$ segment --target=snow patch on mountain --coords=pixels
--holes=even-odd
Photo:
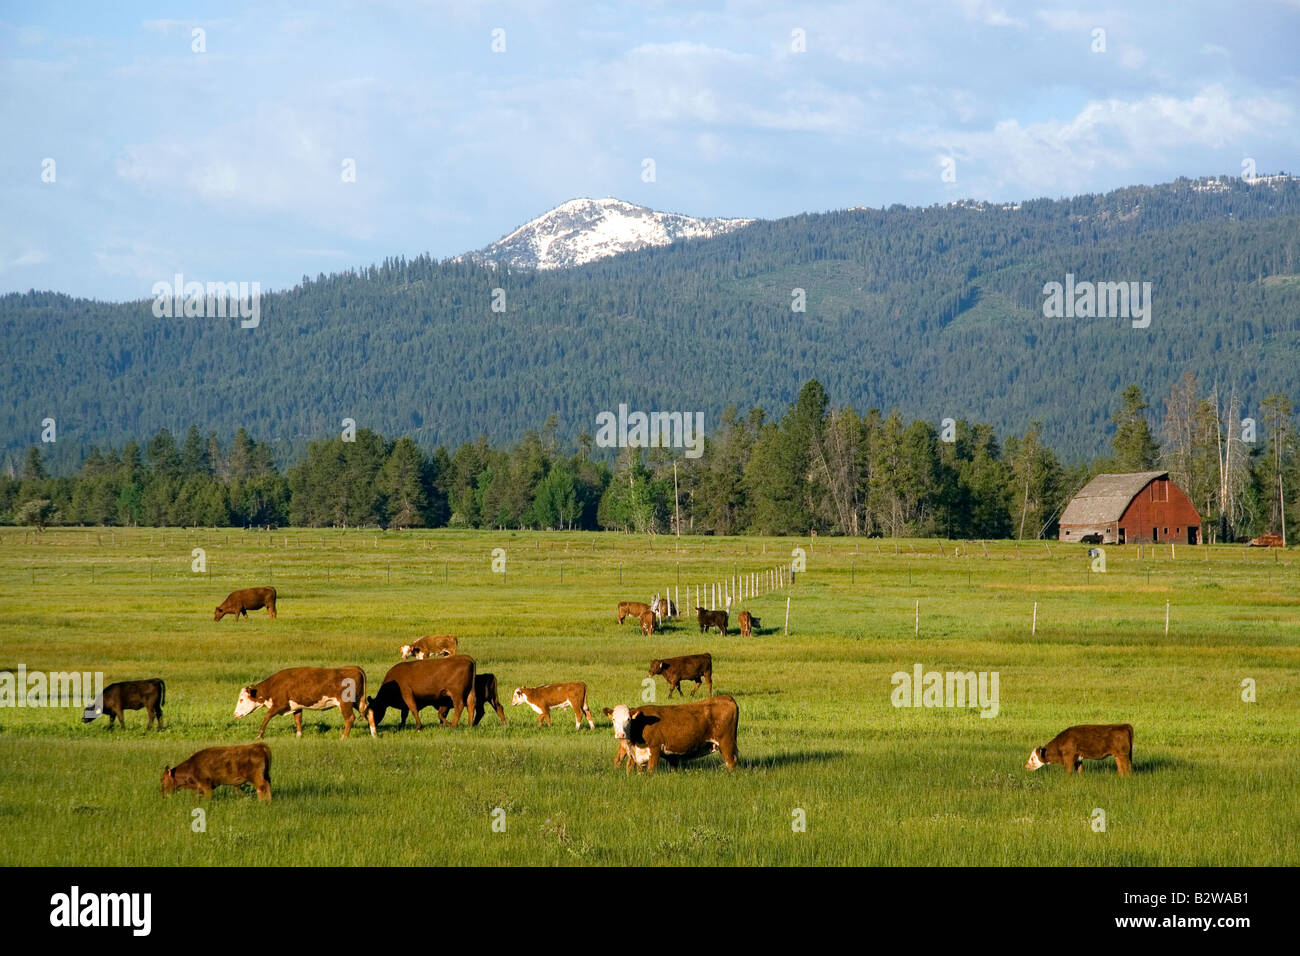
[[[542,270],[577,267],[606,257],[653,246],[661,246],[685,239],[713,237],[732,231],[755,221],[751,219],[697,218],[658,211],[612,198],[598,199],[581,198],[565,202],[481,250],[465,254],[457,259]]]

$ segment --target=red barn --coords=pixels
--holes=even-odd
[[[1200,544],[1201,517],[1185,493],[1171,481],[1167,472],[1144,472],[1129,474],[1104,474],[1096,476],[1070,501],[1060,519],[1059,540],[1077,542],[1086,538],[1109,544],[1165,542]]]

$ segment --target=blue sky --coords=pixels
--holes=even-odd
[[[1217,3],[816,2],[784,3],[394,2],[308,4],[115,3],[0,5],[0,291],[48,289],[105,299],[145,298],[158,280],[260,281],[264,290],[291,286],[301,277],[426,252],[442,258],[484,245],[568,198],[605,195],[689,215],[773,217],[861,205],[924,205],[966,197],[1003,201],[1091,192],[1191,175],[1240,174],[1248,157],[1261,173],[1300,170],[1300,0]],[[655,181],[642,180],[644,159],[655,160]],[[342,179],[346,160],[355,161],[355,182]],[[497,29],[504,31],[504,53],[491,49]],[[195,52],[194,29],[202,29],[204,52]]]

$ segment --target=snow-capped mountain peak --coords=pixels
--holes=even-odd
[[[613,198],[598,199],[580,198],[565,202],[482,249],[465,255],[461,259],[540,269],[570,268],[603,258],[652,246],[663,246],[682,239],[713,237],[736,229],[755,221],[750,219],[695,218],[677,214],[660,212]]]

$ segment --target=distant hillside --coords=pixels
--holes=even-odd
[[[465,254],[459,260],[504,265],[514,268],[557,269],[584,265],[602,258],[688,239],[711,238],[751,223],[751,219],[702,219],[662,212],[611,198],[601,199],[575,199],[562,204],[479,251]]]
[[[1245,394],[1247,413],[1273,390],[1300,398],[1300,182],[1286,178],[1258,183],[1192,181],[1006,207],[967,203],[927,208],[861,209],[756,222],[723,235],[612,256],[582,267],[543,271],[415,258],[312,279],[287,292],[263,296],[260,326],[243,330],[235,319],[154,318],[149,301],[114,305],[44,292],[0,296],[0,332],[6,353],[0,414],[0,453],[9,461],[39,437],[42,418],[56,418],[59,440],[46,459],[61,468],[90,444],[139,438],[167,425],[178,433],[193,422],[229,435],[240,426],[286,453],[313,438],[338,433],[343,417],[392,435],[408,433],[426,447],[478,437],[512,441],[556,414],[560,438],[595,432],[596,413],[626,403],[635,410],[703,410],[709,428],[728,404],[780,413],[810,377],[822,381],[833,402],[890,409],[938,423],[944,417],[992,423],[1003,434],[1022,433],[1031,419],[1043,421],[1045,438],[1068,463],[1107,451],[1110,417],[1124,384],[1138,382],[1152,402],[1156,427],[1168,387],[1185,371]],[[1043,318],[1044,283],[1076,280],[1151,282],[1151,326],[1136,330],[1127,319]],[[802,289],[806,312],[791,310]]]

